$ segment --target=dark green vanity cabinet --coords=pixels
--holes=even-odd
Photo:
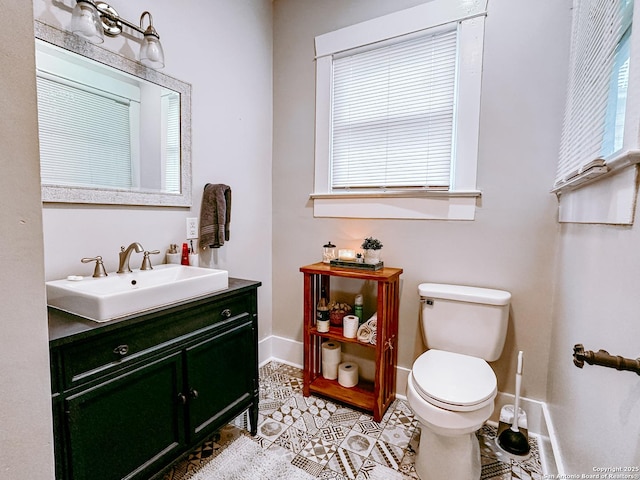
[[[49,312],[56,467],[57,479],[62,480],[84,480],[149,479],[216,430],[244,411],[249,410],[251,434],[256,434],[258,412],[257,293],[260,282],[230,279],[228,289],[209,296],[105,323],[97,323],[50,308]]]

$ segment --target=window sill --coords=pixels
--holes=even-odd
[[[380,192],[354,193],[316,193],[309,195],[314,203],[314,217],[386,219],[456,220],[474,220],[477,199],[481,196],[481,192],[476,190],[455,192],[443,191]]]
[[[613,174],[601,177],[578,188],[565,191],[558,195],[559,207],[558,219],[560,223],[577,223],[623,225],[632,225],[634,220],[637,191],[637,169],[634,165],[617,171]]]
[[[611,176],[630,166],[640,163],[640,150],[627,150],[608,160],[598,159],[570,174],[568,179],[562,180],[557,182],[555,187],[550,191],[559,195],[577,189],[585,187]]]
[[[608,160],[603,165],[599,163],[578,172],[569,180],[557,186],[551,191],[558,196],[559,206],[558,219],[560,223],[578,223],[624,225],[632,225],[634,220],[637,191],[637,166],[640,162],[640,150],[628,150]]]

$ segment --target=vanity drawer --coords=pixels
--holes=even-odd
[[[188,341],[190,336],[198,338],[212,331],[223,329],[236,318],[246,316],[250,310],[246,297],[240,296],[174,312],[170,314],[140,322],[135,325],[93,338],[72,343],[61,347],[58,358],[62,365],[63,391],[127,366],[145,357]]]

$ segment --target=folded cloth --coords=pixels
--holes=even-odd
[[[375,331],[377,330],[377,312],[372,315],[372,316],[367,322],[374,332]]]
[[[359,342],[365,343],[369,343],[375,345],[377,341],[377,312],[359,327],[357,333],[357,338]]]
[[[200,233],[199,244],[200,248],[210,247],[211,248],[218,248],[224,244],[225,240],[228,241],[230,237],[231,195],[231,188],[223,184],[205,184],[201,207],[200,218]]]
[[[366,343],[370,343],[371,335],[372,337],[373,332],[367,323],[365,321],[358,329],[357,334],[357,338],[359,342]]]

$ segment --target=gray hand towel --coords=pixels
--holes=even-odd
[[[224,244],[225,240],[228,241],[230,237],[231,195],[231,188],[223,184],[205,184],[201,207],[200,218],[200,233],[199,244],[200,248],[204,248],[208,246],[211,248],[218,248]]]

